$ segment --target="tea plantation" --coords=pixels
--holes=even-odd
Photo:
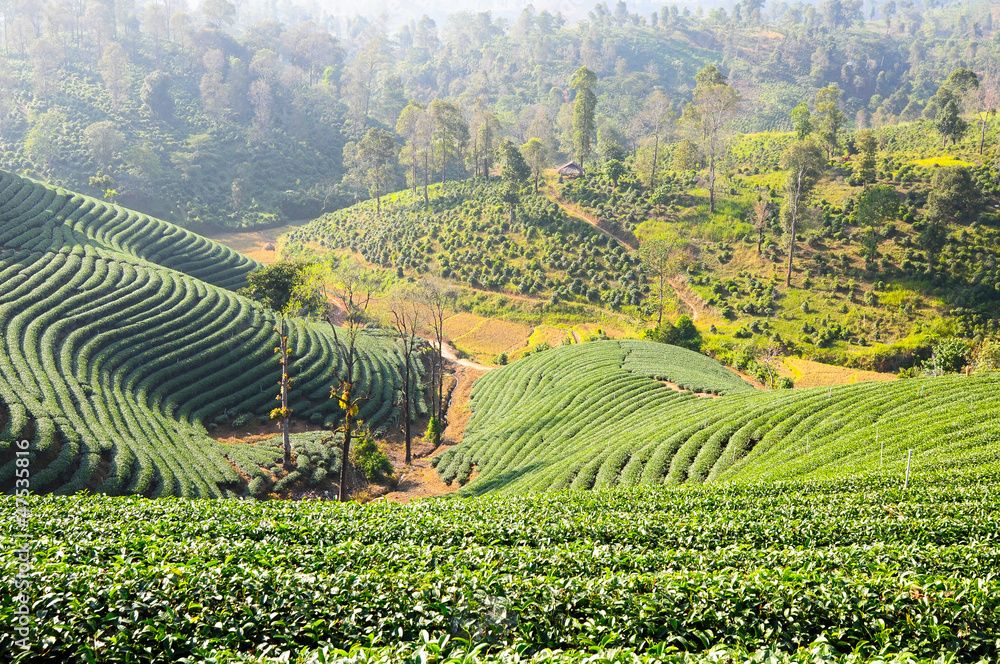
[[[198,501],[95,497],[43,497],[29,500],[30,581],[31,647],[24,655],[14,648],[11,635],[16,558],[1,556],[0,645],[15,661],[48,662],[530,661],[533,656],[554,661],[883,662],[995,660],[1000,654],[1000,541],[1000,469],[995,461],[974,468],[955,469],[946,479],[916,472],[905,492],[895,471],[835,481],[680,487],[641,487],[367,505],[312,502]],[[0,543],[7,552],[17,546],[13,501],[0,502]],[[355,645],[374,647],[345,655]]]
[[[473,416],[462,444],[442,454],[437,468],[444,480],[466,483],[475,468],[479,475],[462,490],[470,495],[495,490],[514,492],[537,489],[588,488],[624,485],[837,478],[882,471],[902,477],[909,450],[913,449],[913,472],[943,474],[993,461],[1000,455],[1000,374],[915,379],[824,388],[769,391],[752,390],[731,372],[707,358],[682,349],[643,341],[607,341],[555,348],[485,375],[473,389]],[[674,390],[656,381],[660,378],[692,390],[726,395],[715,399]]]
[[[206,426],[240,423],[269,412],[279,375],[273,317],[234,291],[258,265],[229,249],[170,224],[0,171],[0,452],[0,489],[7,493],[14,485],[14,439],[31,439],[33,491],[71,494],[84,489],[101,493],[157,496],[216,497],[238,495],[281,455],[273,446],[240,446],[217,443],[206,435]],[[294,320],[289,334],[294,352],[292,404],[296,417],[319,423],[339,417],[336,403],[328,398],[331,385],[338,381],[340,366],[328,325]],[[365,335],[360,388],[373,394],[360,415],[376,429],[394,420],[401,362],[391,340]]]

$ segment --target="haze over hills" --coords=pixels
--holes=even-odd
[[[1000,123],[1000,4],[930,0],[686,3],[397,4],[182,2],[0,1],[0,543],[0,652],[14,664],[398,664],[719,664],[974,664],[1000,660]]]

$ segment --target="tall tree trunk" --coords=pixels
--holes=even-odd
[[[407,352],[404,358],[405,365],[404,372],[404,380],[403,399],[405,447],[405,462],[408,466],[411,462],[411,416],[410,399],[411,383],[410,352]],[[406,343],[411,343],[408,339]]]
[[[790,238],[789,251],[786,279],[786,287],[790,287],[796,238],[798,209],[802,184],[803,173],[800,171],[797,176],[796,189],[792,198]]]
[[[287,471],[292,465],[288,410],[288,390],[289,386],[288,375],[288,355],[286,329],[286,322],[283,315],[280,320],[280,345],[282,377],[280,383],[282,412],[283,416],[281,421],[283,446],[283,466]]]
[[[424,156],[424,173],[423,192],[425,203],[425,205],[429,205],[428,191],[429,169],[429,152],[425,147]]]
[[[443,426],[443,334],[440,327],[436,332],[438,344],[437,353],[438,378],[437,389],[437,416],[439,424]]]
[[[657,161],[658,151],[658,130],[655,135],[654,148],[653,158],[652,163],[651,169],[650,184],[650,192],[655,192],[655,178]]]
[[[341,469],[340,470],[338,500],[345,503],[349,497],[347,489],[347,472],[350,449],[352,425],[350,411],[345,411],[345,426],[344,439],[342,447]]]
[[[714,214],[715,210],[715,157],[714,153],[710,155],[709,170],[710,205],[710,213]]]
[[[981,118],[981,134],[979,146],[979,155],[983,154],[986,126],[986,120]]]
[[[661,274],[659,277],[659,305],[657,323],[657,327],[660,327],[662,320],[662,316],[664,305],[663,301],[664,295],[664,287],[665,275]]]

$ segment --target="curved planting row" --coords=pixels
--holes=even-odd
[[[707,358],[688,358],[681,349],[640,341],[606,341],[549,350],[482,377],[473,393],[473,412],[464,443],[442,454],[437,467],[444,481],[465,483],[475,468],[480,474],[464,491],[473,493],[646,484],[680,484],[732,479],[744,481],[833,477],[863,473],[902,474],[911,448],[913,473],[939,473],[997,458],[1000,441],[1000,375],[937,378],[785,391],[755,391],[719,365],[709,368]],[[700,393],[726,394],[713,399],[661,383],[657,377]]]
[[[104,248],[128,254],[184,273],[216,286],[233,289],[243,286],[247,274],[259,266],[256,262],[224,246],[172,224],[85,196],[45,186],[0,170],[0,219],[4,221],[0,236],[0,247],[44,251],[57,251],[67,244]]]
[[[0,410],[5,447],[0,448],[0,490],[13,488],[14,456],[9,440],[32,439],[32,489],[39,492],[74,493],[83,489],[105,493],[157,496],[216,497],[242,493],[246,483],[232,463],[231,449],[206,436],[206,427],[263,416],[273,407],[279,374],[275,318],[251,301],[191,275],[211,272],[212,261],[218,261],[219,283],[236,286],[255,264],[208,241],[161,222],[0,173]],[[293,319],[287,328],[293,353],[291,405],[295,417],[317,424],[333,424],[341,414],[328,393],[344,372],[328,326]],[[392,340],[362,334],[362,365],[356,380],[372,397],[361,414],[373,428],[388,427],[396,417],[395,401],[401,386],[399,355]],[[271,465],[278,452],[268,448]]]

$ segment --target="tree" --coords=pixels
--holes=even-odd
[[[409,161],[409,171],[407,179],[412,191],[416,194],[418,182],[418,168],[420,160],[421,147],[419,143],[419,138],[420,121],[426,112],[426,106],[415,101],[410,101],[408,105],[402,110],[396,124],[396,133],[404,139],[405,143],[402,156]]]
[[[327,319],[333,332],[335,346],[344,368],[344,374],[339,384],[331,388],[331,398],[336,398],[344,417],[335,431],[342,434],[341,465],[339,484],[339,500],[344,503],[349,497],[347,470],[351,441],[357,430],[363,423],[358,417],[360,405],[370,398],[370,391],[362,396],[357,392],[361,360],[358,345],[358,340],[367,321],[367,309],[379,284],[378,277],[355,262],[345,262],[336,265],[323,276],[323,293],[332,304],[327,307]]]
[[[815,109],[818,120],[817,125],[817,132],[819,137],[826,149],[827,160],[839,149],[840,141],[840,132],[846,120],[846,115],[838,108],[842,92],[836,85],[830,85],[818,91],[815,102]]]
[[[979,154],[983,155],[987,126],[990,119],[995,116],[1000,105],[1000,82],[994,72],[986,75],[981,79],[973,99],[974,108],[980,127]]]
[[[597,99],[594,89],[597,83],[597,76],[584,65],[573,75],[569,86],[577,92],[573,109],[572,127],[574,151],[582,169],[591,155],[593,138],[595,130],[595,114]]]
[[[118,109],[127,96],[132,80],[129,68],[129,58],[124,48],[116,42],[110,42],[99,62],[99,68],[107,91],[111,99],[113,108]]]
[[[654,278],[657,286],[658,311],[657,322],[657,328],[661,325],[664,306],[665,289],[669,279],[680,272],[686,264],[685,244],[673,234],[665,237],[643,243],[639,249],[639,256],[645,272]]]
[[[789,234],[789,247],[786,286],[790,286],[794,256],[797,227],[804,205],[805,198],[815,185],[821,172],[824,162],[822,151],[814,142],[807,140],[794,142],[782,154],[780,162],[781,168],[787,171],[784,187],[785,193],[785,203],[783,209],[783,214]]]
[[[757,233],[758,237],[757,246],[758,255],[762,255],[762,247],[764,236],[770,222],[771,212],[768,201],[760,194],[752,209],[752,216],[754,229]]]
[[[611,180],[614,188],[617,189],[620,178],[624,176],[627,172],[625,165],[620,161],[616,159],[611,159],[604,163],[604,173],[607,178]]]
[[[540,139],[536,138],[531,138],[528,142],[521,146],[521,150],[527,163],[530,168],[534,181],[534,191],[538,193],[538,183],[542,172],[547,162],[548,157],[546,148]]]
[[[940,340],[934,345],[931,358],[925,364],[928,373],[934,376],[938,376],[950,373],[958,373],[962,371],[969,361],[970,351],[969,343],[961,339],[952,337]]]
[[[979,80],[976,74],[967,68],[957,68],[948,77],[938,90],[931,102],[930,106],[936,109],[935,124],[937,130],[942,136],[943,146],[947,146],[949,140],[953,144],[964,136],[970,124],[962,117],[964,108],[967,103],[974,103],[974,97],[979,87]]]
[[[395,168],[398,149],[394,134],[386,130],[372,127],[357,145],[358,159],[364,169],[364,178],[369,190],[369,194],[376,199],[377,214],[381,213],[381,197],[392,189],[395,178]]]
[[[124,135],[119,131],[114,123],[109,120],[90,124],[84,131],[84,136],[98,170],[107,169],[111,166],[113,160],[123,148],[125,141]]]
[[[272,410],[270,414],[271,418],[278,421],[282,434],[284,452],[283,467],[288,471],[292,466],[289,426],[292,410],[289,406],[288,393],[293,379],[289,376],[288,361],[293,351],[288,345],[287,319],[301,312],[315,309],[320,301],[312,276],[311,266],[302,262],[280,262],[273,265],[261,267],[247,276],[248,285],[239,293],[260,303],[278,318],[278,325],[273,330],[279,334],[279,345],[275,350],[280,356],[281,377],[279,381],[280,393],[277,398],[281,402],[281,406]]]
[[[412,418],[412,402],[414,398],[413,364],[420,339],[417,331],[423,323],[423,309],[420,304],[420,295],[413,285],[403,282],[394,287],[388,296],[388,307],[391,324],[396,333],[400,346],[400,352],[403,362],[403,380],[401,409],[403,414],[405,446],[405,464],[411,464]]]
[[[64,126],[67,120],[66,116],[56,110],[49,110],[35,117],[31,128],[25,138],[24,149],[27,155],[37,164],[49,166],[55,161],[59,154],[58,137],[62,134]]]
[[[652,161],[650,167],[650,191],[655,191],[655,181],[658,162],[659,145],[661,136],[669,127],[674,118],[674,113],[669,99],[661,90],[656,90],[647,99],[640,116],[643,126],[653,135],[654,143]]]
[[[760,366],[764,369],[768,382],[767,387],[770,389],[775,389],[778,381],[778,368],[781,362],[784,353],[781,345],[773,341],[764,344],[759,350],[757,354],[757,359]]]
[[[700,352],[702,344],[702,338],[689,315],[683,313],[674,325],[668,321],[664,322],[653,329],[644,331],[644,337],[648,340],[677,346],[698,352]]]
[[[441,167],[441,182],[445,183],[447,179],[447,166],[453,156],[461,152],[465,147],[469,139],[469,128],[462,116],[460,108],[454,103],[437,98],[432,101],[429,108],[430,114],[435,124],[434,140],[439,151]]]
[[[140,97],[144,106],[156,117],[163,120],[169,120],[173,117],[174,103],[170,90],[173,81],[168,74],[161,70],[155,70],[145,77],[140,90]]]
[[[459,292],[441,280],[435,279],[430,279],[423,282],[421,289],[422,299],[429,318],[435,339],[433,363],[431,374],[431,391],[434,396],[432,400],[432,415],[437,418],[439,423],[443,421],[443,367],[444,322],[449,313],[455,309]]]
[[[982,194],[969,169],[963,166],[948,166],[937,169],[932,178],[925,212],[927,218],[937,222],[950,220],[963,221],[973,217],[982,203]]]
[[[202,14],[205,16],[207,24],[217,28],[221,28],[234,24],[236,13],[236,9],[235,5],[227,0],[203,0],[201,7]]]
[[[518,148],[509,139],[504,139],[497,148],[497,159],[500,164],[500,173],[503,184],[501,198],[508,204],[511,224],[515,222],[516,207],[520,201],[519,191],[526,182],[531,174],[530,168]]]
[[[796,136],[796,140],[803,140],[812,133],[814,127],[812,121],[810,109],[806,102],[802,102],[791,110],[791,118],[794,128]]]
[[[475,129],[473,133],[473,151],[471,156],[474,167],[473,171],[475,176],[482,174],[483,178],[489,181],[490,173],[490,161],[493,156],[495,140],[501,129],[499,120],[491,110],[486,107],[484,98],[480,97],[477,101],[474,113],[475,123]],[[481,164],[479,156],[483,156]]]
[[[372,95],[377,74],[384,61],[383,50],[383,39],[374,37],[367,42],[351,63],[347,88],[347,103],[352,121],[358,133],[364,130],[368,118]]]
[[[875,182],[877,173],[876,168],[876,160],[878,148],[878,143],[872,130],[862,130],[858,135],[855,144],[859,151],[859,156],[855,171],[861,184],[869,184]]]
[[[878,256],[878,247],[884,235],[883,224],[897,216],[899,211],[899,196],[893,187],[889,185],[873,185],[863,191],[858,200],[856,219],[859,225],[863,228],[860,239],[862,247],[862,253],[866,260],[866,266],[870,266]]]
[[[710,199],[710,212],[715,213],[715,198],[717,162],[725,150],[724,140],[738,109],[740,98],[736,90],[726,83],[726,79],[714,65],[709,65],[696,76],[696,85],[693,102],[687,106],[681,119],[688,131],[692,140],[698,143],[701,151],[708,159],[708,179]]]
[[[937,93],[939,98],[937,115],[935,119],[935,127],[942,137],[942,145],[947,146],[949,139],[954,146],[956,141],[962,138],[968,129],[968,123],[962,116],[958,99],[944,88]]]

